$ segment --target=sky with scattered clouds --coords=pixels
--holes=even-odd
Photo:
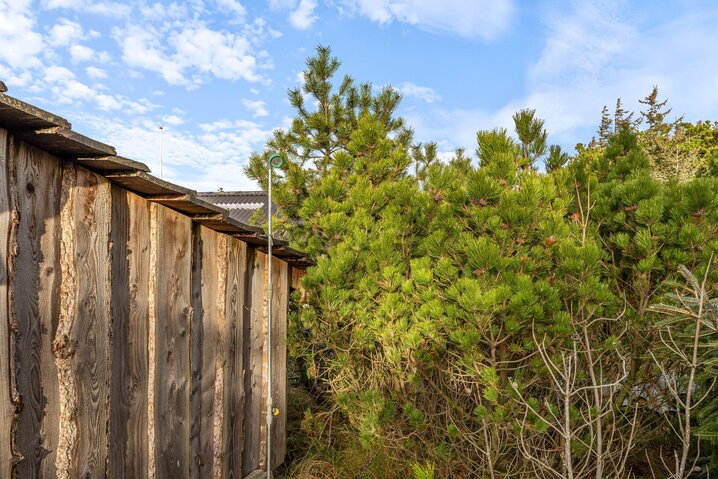
[[[318,44],[330,45],[343,63],[341,72],[378,86],[393,85],[405,96],[399,112],[415,130],[417,141],[436,141],[444,155],[458,147],[474,151],[476,130],[510,126],[513,111],[533,107],[546,122],[550,141],[572,150],[576,143],[588,141],[597,129],[603,104],[612,108],[619,96],[633,110],[655,84],[677,114],[693,121],[718,118],[718,3],[714,0],[584,0],[580,1],[454,0],[193,0],[173,2],[94,0],[0,0],[0,78],[9,86],[9,94],[66,117],[77,131],[115,146],[121,155],[145,162],[159,175],[160,139],[159,126],[163,126],[164,178],[201,191],[257,188],[241,171],[251,152],[261,150],[272,130],[288,125],[292,114],[285,92],[298,84],[306,60]]]

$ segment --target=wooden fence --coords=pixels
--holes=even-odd
[[[264,420],[268,376],[272,381],[277,407],[286,412],[286,313],[293,267],[275,258],[273,353],[275,368],[267,374],[266,255],[239,239],[201,226],[189,217],[123,189],[101,175],[29,145],[0,128],[0,478],[20,477],[240,478],[265,465],[266,426]],[[273,467],[284,461],[286,424],[282,413],[273,425]]]

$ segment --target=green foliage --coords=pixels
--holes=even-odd
[[[338,457],[350,450],[364,459],[367,472],[382,461],[393,465],[392,474],[425,477],[469,477],[490,467],[507,477],[536,477],[529,462],[520,460],[519,439],[560,451],[563,440],[545,418],[563,414],[552,376],[538,350],[556,362],[578,344],[586,346],[576,352],[577,388],[591,386],[587,365],[598,356],[602,373],[618,372],[618,357],[627,357],[627,376],[616,387],[616,412],[635,409],[639,428],[632,458],[644,457],[657,433],[656,413],[636,391],[648,390],[659,374],[647,355],[655,340],[653,299],[665,293],[681,264],[699,273],[718,248],[718,178],[686,176],[679,182],[656,175],[656,153],[645,145],[650,135],[668,135],[674,142],[677,127],[665,128],[665,104],[649,96],[645,116],[652,133],[637,132],[637,122],[619,101],[612,121],[605,110],[598,141],[579,146],[573,159],[556,146],[548,147],[545,126],[532,109],[514,115],[516,141],[504,128],[477,132],[478,167],[461,149],[449,162],[439,162],[436,144],[411,145],[411,133],[394,115],[400,97],[389,87],[374,95],[372,88],[346,77],[335,91],[332,80],[340,63],[322,46],[307,63],[304,87],[289,94],[297,115],[289,131],[276,131],[264,153],[253,156],[248,175],[265,182],[263,160],[278,150],[289,160],[275,186],[282,217],[277,219],[293,244],[305,250],[317,262],[304,277],[305,299],[290,330],[294,354],[303,358],[310,379],[320,385],[341,426],[345,443],[329,454]],[[565,443],[577,459],[594,453],[589,432],[579,426],[595,412],[588,401],[569,407],[568,422],[583,432]],[[701,137],[707,156],[715,127],[680,127]],[[306,430],[319,436],[326,428],[317,416],[307,414]],[[699,418],[704,432],[715,416],[709,410]],[[531,168],[542,157],[546,163],[546,173]],[[629,431],[628,420],[609,426]],[[561,465],[560,452],[554,452],[550,459]]]
[[[533,109],[523,109],[513,115],[515,130],[522,148],[522,161],[520,166],[525,169],[533,165],[534,162],[545,155],[547,150],[547,139],[548,135],[544,127],[544,120],[537,118]]]

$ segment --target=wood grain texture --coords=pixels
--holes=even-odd
[[[244,318],[244,343],[245,391],[243,463],[243,472],[245,476],[260,468],[260,458],[262,442],[260,437],[262,425],[265,421],[264,406],[262,402],[263,329],[265,294],[265,261],[266,255],[255,250],[249,250],[247,264],[252,266],[247,270],[248,284],[247,307]]]
[[[264,265],[262,283],[253,285],[254,290],[253,294],[261,294],[262,299],[260,327],[262,344],[261,349],[261,385],[260,414],[259,451],[259,469],[266,469],[266,447],[268,435],[266,419],[266,408],[268,393],[268,382],[270,378],[269,366],[268,305],[268,290],[266,285],[268,284],[268,256],[265,254],[261,254],[264,261]]]
[[[107,425],[109,420],[109,402],[111,301],[110,266],[111,186],[108,180],[79,166],[76,170],[76,183],[74,189],[74,257],[77,276],[76,280],[77,296],[74,327],[76,348],[73,359],[73,371],[76,377],[77,393],[77,435],[76,454],[77,476],[83,478],[105,477],[106,472],[108,445]]]
[[[214,437],[213,433],[215,409],[215,390],[217,359],[220,352],[217,345],[218,327],[218,297],[224,298],[225,291],[219,280],[219,264],[222,259],[218,258],[220,234],[194,223],[193,228],[194,249],[192,274],[193,304],[192,339],[191,416],[190,444],[191,452],[190,477],[197,478],[209,477],[213,472],[214,450]]]
[[[149,249],[149,203],[142,198],[113,185],[112,190],[112,343],[112,370],[110,420],[109,478],[147,478],[147,396],[148,360],[147,355],[148,327]]]
[[[226,365],[227,345],[227,318],[226,314],[227,304],[228,250],[229,238],[225,235],[219,235],[217,246],[217,296],[216,300],[217,308],[217,314],[216,335],[214,339],[216,344],[214,398],[213,405],[214,409],[212,439],[213,461],[212,478],[219,479],[223,478],[223,471],[225,460],[224,441],[225,406],[224,381]]]
[[[226,358],[224,380],[224,436],[223,475],[224,479],[237,478],[242,479],[243,460],[242,451],[245,440],[243,436],[245,403],[244,362],[243,353],[245,312],[247,308],[247,293],[248,249],[246,244],[234,239],[229,239],[227,243],[228,252],[227,267],[226,311]]]
[[[54,477],[58,433],[59,393],[52,343],[57,325],[59,310],[59,221],[61,178],[61,167],[58,159],[20,142],[15,150],[16,178],[18,189],[17,206],[19,215],[14,304],[19,340],[16,355],[16,366],[18,374],[18,389],[23,399],[23,405],[18,420],[16,440],[16,449],[23,457],[15,469],[19,477]]]
[[[190,334],[192,315],[192,231],[190,219],[162,206],[157,206],[157,242],[158,246],[156,270],[156,291],[155,382],[154,412],[155,440],[155,477],[175,479],[189,476],[190,448]]]
[[[13,369],[10,352],[10,324],[12,320],[8,306],[9,296],[9,285],[8,262],[12,241],[10,237],[12,216],[10,200],[10,182],[13,176],[10,170],[9,136],[6,130],[0,128],[0,435],[3,439],[0,443],[0,477],[11,477],[13,465],[16,459],[13,453],[13,429],[15,421],[16,408],[12,400],[14,387],[11,380]]]
[[[53,342],[53,349],[58,376],[59,396],[59,437],[55,465],[58,478],[67,479],[77,476],[76,455],[78,430],[77,419],[78,400],[77,383],[73,366],[73,358],[77,343],[75,331],[76,309],[78,294],[75,255],[75,197],[73,193],[76,181],[75,167],[71,165],[64,165],[63,170],[61,192],[60,233],[60,269],[61,275],[60,298],[60,311],[57,328]]]
[[[289,265],[285,262],[275,258],[271,261],[273,265],[273,307],[272,330],[272,367],[271,376],[274,407],[279,408],[280,414],[273,419],[271,435],[272,443],[272,459],[271,466],[273,470],[283,463],[286,452],[287,390],[286,386],[287,380],[287,319],[290,285],[292,280]]]

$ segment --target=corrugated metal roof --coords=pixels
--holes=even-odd
[[[198,198],[228,210],[230,217],[245,224],[251,224],[254,226],[260,226],[264,221],[252,224],[251,219],[257,209],[262,209],[262,218],[267,218],[267,208],[268,198],[266,193],[262,191],[221,191],[217,192],[198,192]],[[274,204],[271,213],[276,214],[277,208]]]

